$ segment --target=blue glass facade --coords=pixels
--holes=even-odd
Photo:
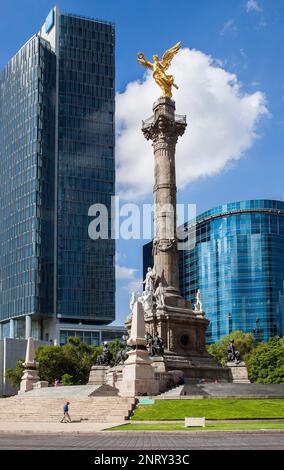
[[[94,241],[89,238],[87,228],[89,223],[88,210],[93,203],[101,203],[107,206],[110,214],[111,197],[114,193],[115,174],[114,169],[114,28],[111,24],[89,20],[71,15],[60,15],[59,49],[59,93],[58,158],[58,216],[57,277],[57,313],[63,318],[77,318],[104,323],[112,321],[114,317],[114,300],[115,284],[114,261],[115,247],[114,240],[100,240]]]
[[[257,339],[266,341],[273,335],[283,335],[284,327],[284,201],[251,200],[226,204],[205,212],[196,218],[196,224],[191,222],[185,224],[188,232],[195,231],[197,244],[190,250],[180,251],[180,288],[183,295],[194,303],[197,289],[201,290],[203,307],[210,324],[207,331],[207,339],[209,343],[217,341],[223,336],[235,330],[241,330],[254,333]],[[144,246],[144,270],[151,261],[150,252],[150,244]]]
[[[115,172],[114,137],[114,88],[115,66],[114,59],[115,37],[113,24],[69,14],[60,14],[58,8],[54,8],[40,32],[30,39],[10,61],[0,75],[0,241],[1,245],[0,262],[0,320],[3,324],[2,332],[6,332],[9,319],[15,319],[12,329],[16,337],[24,337],[27,332],[27,324],[40,340],[54,337],[49,326],[45,328],[43,323],[47,320],[51,326],[57,318],[62,322],[66,320],[74,323],[83,322],[90,325],[111,323],[115,317],[115,271],[114,264],[115,240],[91,240],[88,235],[88,226],[91,221],[88,215],[89,207],[96,203],[104,203],[109,209],[114,192]],[[24,316],[33,315],[33,321],[25,324]]]
[[[1,242],[0,265],[0,320],[31,314],[43,313],[48,315],[53,313],[53,227],[54,209],[53,186],[55,105],[50,98],[55,92],[55,56],[48,43],[36,35],[16,54],[1,73],[0,82],[0,213],[0,238]]]

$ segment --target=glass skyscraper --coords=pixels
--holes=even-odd
[[[283,336],[284,330],[284,202],[269,200],[246,200],[248,201],[235,202],[216,207],[201,214],[196,219],[185,224],[189,237],[194,233],[196,237],[195,245],[190,249],[179,251],[180,263],[180,287],[182,294],[194,304],[197,290],[201,290],[203,308],[210,322],[207,332],[207,343],[216,342],[223,336],[235,330],[241,330],[254,333],[257,339],[267,341],[271,336],[278,335]],[[144,246],[144,270],[151,265],[151,242]]]
[[[89,209],[94,203],[103,203],[110,210],[111,198],[114,194],[115,172],[114,141],[114,86],[115,68],[114,57],[115,39],[114,24],[70,14],[61,14],[56,6],[51,11],[39,33],[35,34],[7,64],[0,76],[0,228],[0,319],[2,336],[24,338],[31,334],[37,339],[49,340],[69,336],[68,329],[74,331],[79,324],[84,325],[84,335],[87,326],[108,324],[115,319],[115,295],[114,240],[91,240],[88,235]]]

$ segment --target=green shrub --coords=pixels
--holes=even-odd
[[[260,343],[251,353],[247,358],[246,364],[247,363],[249,378],[251,382],[262,383],[284,383],[284,338],[275,337],[270,339],[267,343]]]
[[[73,378],[70,374],[63,374],[61,378],[61,384],[65,386],[74,385]]]
[[[5,376],[11,383],[13,387],[18,388],[20,387],[21,379],[23,375],[24,371],[24,367],[23,365],[24,359],[19,359],[16,364],[15,368],[8,368],[6,371]]]
[[[230,339],[234,339],[234,343],[236,348],[240,353],[243,360],[245,360],[246,356],[252,351],[255,345],[255,341],[254,337],[252,333],[245,333],[241,331],[235,331],[230,334],[225,336],[219,341],[215,343],[208,346],[207,349],[210,354],[215,357],[215,358],[220,364],[224,366],[227,361],[227,349],[230,343]]]

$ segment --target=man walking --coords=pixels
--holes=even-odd
[[[64,414],[60,422],[62,423],[65,422],[71,422],[71,419],[69,413],[69,406],[70,402],[68,400],[64,405],[63,409],[64,413]],[[65,420],[67,419],[68,421]]]

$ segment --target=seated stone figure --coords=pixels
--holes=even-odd
[[[233,362],[238,363],[241,361],[240,354],[240,353],[236,348],[234,344],[234,340],[233,338],[230,342],[230,344],[227,349],[227,359],[229,362]]]
[[[108,343],[105,341],[104,343],[103,350],[102,354],[97,357],[96,364],[99,365],[103,365],[107,366],[111,364],[110,363],[112,359],[112,354],[109,349]]]
[[[149,345],[149,352],[151,356],[163,356],[164,354],[164,344],[162,338],[160,338],[157,332],[154,335],[154,337],[150,335],[149,338],[148,347]]]

